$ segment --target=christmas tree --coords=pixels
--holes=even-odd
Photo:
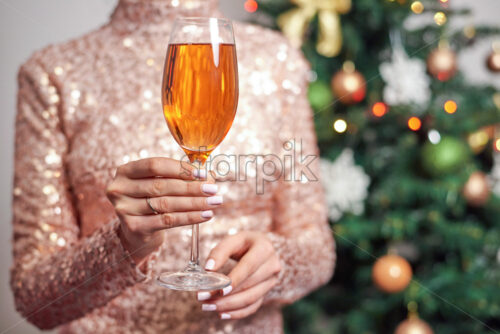
[[[322,176],[327,195],[331,222],[337,244],[338,261],[335,275],[330,283],[306,298],[285,309],[286,333],[408,334],[412,333],[467,334],[500,333],[500,94],[492,87],[479,87],[467,83],[457,65],[456,54],[485,36],[500,36],[498,27],[464,25],[459,31],[449,28],[449,18],[469,15],[469,10],[452,10],[447,0],[413,1],[391,0],[263,0],[245,2],[245,8],[252,12],[256,10],[256,20],[283,31],[293,44],[302,49],[311,66],[309,98],[315,113],[316,128],[322,157]],[[497,44],[483,62],[493,72],[500,72],[500,48]],[[422,13],[431,14],[433,22],[409,29],[406,22]]]

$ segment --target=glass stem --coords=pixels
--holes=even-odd
[[[189,268],[190,270],[199,271],[203,271],[203,270],[199,265],[199,224],[193,224],[192,227],[191,251],[191,254],[189,264]],[[203,163],[198,160],[195,160],[194,163],[195,164],[197,169],[200,170],[203,168]]]
[[[191,252],[190,265],[193,266],[198,266],[199,264],[199,226],[198,224],[194,224],[193,226],[192,224],[192,233]]]

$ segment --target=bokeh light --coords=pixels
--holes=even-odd
[[[495,140],[494,143],[494,149],[499,152],[500,152],[500,138],[499,138]]]
[[[421,1],[414,1],[411,5],[411,9],[413,13],[417,14],[421,14],[423,12],[424,8],[424,6]]]
[[[388,109],[387,105],[385,103],[381,102],[376,102],[372,107],[372,111],[373,115],[377,117],[381,117],[385,115],[387,113]]]
[[[253,0],[246,0],[244,4],[244,8],[247,12],[252,13],[253,13],[258,10],[258,5],[257,1]]]
[[[451,100],[447,100],[444,104],[444,111],[445,109],[446,113],[451,114],[455,113],[457,110],[457,105],[455,101]]]
[[[441,136],[439,132],[437,130],[433,129],[428,132],[428,137],[429,141],[433,144],[438,144],[441,140]]]
[[[434,16],[434,20],[436,24],[440,26],[446,23],[447,19],[446,14],[442,12],[437,12]]]
[[[484,146],[488,143],[489,139],[487,132],[482,130],[480,130],[468,136],[468,142],[471,147],[475,149],[475,148],[479,148]]]
[[[339,133],[341,133],[345,132],[347,128],[347,124],[345,120],[341,119],[337,119],[334,123],[333,126],[334,130]]]
[[[408,127],[413,131],[418,131],[421,127],[422,123],[420,119],[417,117],[411,117],[408,121]]]

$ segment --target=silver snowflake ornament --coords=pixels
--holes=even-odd
[[[347,212],[359,215],[364,212],[364,202],[368,194],[368,187],[370,183],[370,178],[364,171],[362,167],[355,165],[353,151],[346,148],[334,162],[324,159],[320,160],[322,183],[325,190],[329,217],[333,222],[339,219]]]
[[[419,112],[423,112],[428,104],[431,96],[430,86],[430,80],[426,73],[426,67],[423,61],[419,59],[410,59],[406,53],[402,48],[394,48],[391,61],[382,63],[379,68],[382,77],[386,84],[384,88],[383,95],[384,101],[390,105],[412,105],[416,106],[415,111]]]

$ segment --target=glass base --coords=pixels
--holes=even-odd
[[[204,269],[197,265],[191,265],[183,271],[179,272],[166,272],[159,275],[157,279],[157,284],[170,289],[184,291],[208,291],[222,289],[230,285],[231,283],[231,279],[225,275],[214,272],[206,272]]]

